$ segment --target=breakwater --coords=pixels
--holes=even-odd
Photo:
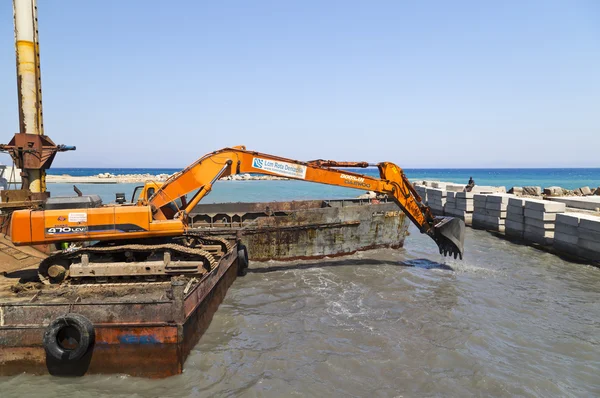
[[[147,181],[164,182],[172,175],[166,173],[160,174],[151,174],[147,173],[139,174],[121,174],[101,173],[96,175],[90,176],[53,175],[47,175],[47,182],[52,183],[87,183],[92,184],[135,183],[143,183]],[[288,178],[273,176],[256,175],[246,174],[238,174],[221,178],[221,180],[226,181],[274,180],[285,180]]]
[[[563,196],[562,189],[558,197],[559,187],[543,190],[538,187],[512,188],[507,192],[505,187],[486,187],[474,186],[471,192],[465,192],[463,185],[433,181],[416,182],[415,187],[424,202],[429,205],[435,215],[443,215],[461,218],[467,225],[477,229],[488,230],[525,244],[540,246],[556,254],[564,255],[600,266],[600,196]],[[581,195],[581,191],[592,194],[592,190],[574,190]]]

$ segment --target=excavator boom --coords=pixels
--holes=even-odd
[[[441,254],[463,257],[464,222],[459,219],[444,217],[434,217],[429,207],[423,204],[419,196],[401,168],[390,162],[377,163],[380,178],[333,168],[337,167],[369,167],[368,162],[339,162],[328,160],[317,160],[309,162],[303,162],[248,150],[243,145],[213,152],[201,158],[180,172],[174,175],[148,200],[156,219],[183,218],[212,190],[212,186],[218,179],[232,174],[249,173],[261,174],[377,192],[391,197],[400,208],[419,229],[423,233],[428,234],[437,244]],[[172,210],[173,204],[178,198],[182,204],[173,215]],[[184,195],[194,192],[190,201],[183,200]]]

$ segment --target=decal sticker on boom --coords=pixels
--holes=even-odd
[[[342,180],[343,179],[345,184],[352,185],[356,187],[364,189],[367,188],[371,188],[371,184],[365,183],[365,179],[363,177],[353,176],[354,175],[341,174],[340,176]]]
[[[253,158],[252,167],[256,169],[267,171],[271,173],[287,177],[305,179],[307,170],[306,166],[279,161],[263,159],[261,158]]]

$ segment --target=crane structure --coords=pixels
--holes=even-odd
[[[189,227],[189,213],[212,190],[216,180],[229,175],[243,173],[262,174],[387,194],[419,229],[434,240],[442,254],[463,257],[464,221],[448,217],[435,217],[421,199],[401,168],[390,162],[377,163],[379,178],[342,169],[344,167],[369,167],[367,162],[341,162],[322,160],[304,162],[247,150],[243,145],[212,152],[202,157],[183,170],[173,175],[162,185],[147,181],[139,200],[134,203],[102,205],[86,197],[79,198],[87,203],[84,207],[75,208],[57,198],[43,210],[27,209],[13,212],[11,226],[11,239],[15,245],[28,245],[64,242],[83,242],[83,245],[50,256],[40,264],[40,276],[44,281],[61,282],[70,272],[71,277],[115,276],[144,274],[140,269],[146,270],[150,274],[171,274],[179,272],[198,273],[209,271],[218,264],[218,259],[231,250],[232,245],[221,238],[210,237],[200,229]]]
[[[17,74],[17,92],[19,116],[19,133],[16,133],[9,143],[0,145],[0,150],[9,154],[17,168],[22,170],[20,175],[22,184],[21,189],[4,190],[0,193],[1,199],[0,208],[11,209],[41,205],[50,195],[46,188],[46,171],[51,165],[57,152],[75,150],[75,146],[56,145],[49,137],[44,134],[39,39],[37,11],[37,5],[36,0],[13,0],[16,66]]]

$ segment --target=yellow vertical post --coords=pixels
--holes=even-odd
[[[36,0],[13,0],[16,54],[19,114],[20,133],[43,135],[43,123],[40,62],[37,22],[37,7]],[[29,188],[30,192],[45,192],[46,188],[44,170],[26,168],[22,171],[28,174]]]

